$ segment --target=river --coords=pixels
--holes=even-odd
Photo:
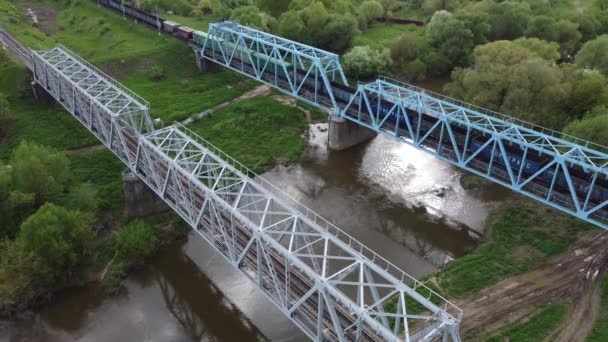
[[[416,149],[381,136],[347,151],[327,151],[327,124],[311,125],[308,147],[300,160],[292,165],[275,167],[262,176],[333,222],[339,227],[415,277],[420,277],[433,272],[450,260],[464,255],[478,243],[478,238],[483,235],[484,221],[493,206],[511,195],[508,191],[496,185],[487,185],[477,190],[464,190],[460,184],[461,171]],[[191,234],[187,242],[167,245],[141,270],[127,279],[125,294],[109,298],[102,297],[96,285],[63,291],[38,313],[28,313],[14,322],[0,322],[0,340],[53,342],[58,341],[251,341],[255,340],[306,341],[306,337],[292,324],[243,276],[235,270],[198,236]]]

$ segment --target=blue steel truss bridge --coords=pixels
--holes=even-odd
[[[359,126],[364,127],[415,147],[470,172],[555,208],[608,230],[608,148],[481,108],[401,82],[382,77],[372,83],[360,83],[355,87],[349,87],[336,55],[231,22],[210,23],[208,33],[196,32],[192,45],[200,47],[200,58],[229,68],[257,80]]]
[[[183,126],[175,124],[156,131],[149,118],[149,105],[145,100],[62,46],[43,51],[32,51],[22,46],[0,27],[0,43],[32,71],[35,83],[47,92],[122,161],[131,173],[137,176],[161,198],[210,245],[246,276],[292,321],[311,339],[319,341],[460,341],[459,332],[462,311],[456,306],[260,177],[249,178],[255,174]]]

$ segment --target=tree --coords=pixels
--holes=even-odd
[[[325,26],[329,17],[328,11],[327,10],[322,2],[314,2],[308,7],[303,11],[303,16],[306,23],[307,29],[313,36],[318,36]]]
[[[24,193],[30,193],[34,194],[36,203],[41,204],[47,200],[53,198],[63,192],[71,176],[69,159],[62,153],[43,146],[32,143],[22,142],[16,149],[11,160],[12,173],[12,183],[15,190]]]
[[[517,45],[525,48],[530,51],[534,53],[538,56],[548,61],[556,62],[560,58],[559,47],[558,43],[552,42],[547,42],[543,40],[536,38],[520,38],[513,41],[513,43]]]
[[[471,50],[474,45],[474,35],[470,30],[466,28],[463,22],[457,19],[450,13],[446,11],[439,11],[434,14],[426,29],[426,35],[432,45],[436,46],[440,52],[448,58],[453,65],[464,65],[468,64]]]
[[[48,202],[22,223],[18,237],[26,250],[32,252],[40,258],[44,264],[39,273],[40,277],[49,281],[59,279],[69,273],[82,262],[83,257],[90,253],[93,247],[94,235],[91,229],[92,217],[77,211],[71,211]]]
[[[406,32],[398,37],[393,43],[391,47],[390,52],[391,58],[396,65],[404,64],[415,59],[419,56],[420,52],[420,43],[417,35],[413,32]]]
[[[372,22],[375,19],[383,16],[384,12],[384,8],[383,8],[382,4],[377,1],[373,0],[365,0],[359,7],[359,16],[368,24]]]
[[[556,29],[558,33],[558,37],[557,41],[560,46],[560,52],[562,56],[567,57],[574,53],[582,36],[578,29],[578,24],[567,20],[559,20],[556,24]]]
[[[576,63],[580,66],[585,68],[597,70],[605,75],[608,75],[608,33],[586,43],[585,43],[576,56]]]
[[[238,20],[241,24],[258,29],[264,31],[271,31],[276,25],[276,19],[266,13],[260,12],[258,8],[254,6],[247,6],[243,7],[239,7],[233,10],[230,19],[233,20]]]
[[[547,41],[551,41],[555,42],[558,41],[559,33],[556,25],[555,24],[555,19],[549,16],[545,15],[541,15],[536,17],[532,18],[526,31],[526,36],[539,38]]]
[[[20,241],[5,240],[0,242],[0,299],[0,313],[7,314],[25,308],[38,294],[41,281],[37,273],[43,268],[41,258],[31,251],[26,249]]]
[[[466,28],[472,32],[474,37],[473,40],[475,45],[485,44],[488,40],[491,28],[489,21],[489,15],[482,11],[473,9],[471,10],[463,10],[459,11],[455,14],[455,18],[463,23]]]
[[[426,79],[427,73],[427,66],[422,60],[417,58],[413,61],[406,64],[402,69],[403,76],[410,81],[422,81]]]
[[[342,53],[352,46],[354,38],[358,32],[356,19],[350,14],[343,15],[337,14],[331,14],[319,38],[318,44],[320,48],[338,53]]]
[[[603,105],[608,105],[608,81],[606,78],[595,72],[582,72],[576,79],[572,81],[572,89],[566,105],[566,109],[574,118],[579,119],[596,107]]]
[[[452,82],[445,87],[449,94],[480,106],[499,111],[547,126],[559,128],[565,122],[561,108],[561,100],[566,98],[569,91],[569,84],[565,81],[561,70],[548,61],[540,58],[536,53],[518,44],[508,41],[498,41],[476,47],[473,53],[474,64],[471,68],[455,70],[452,74]]]
[[[511,40],[523,36],[526,31],[530,17],[530,10],[528,6],[525,2],[518,2],[507,0],[508,1],[491,4],[488,12],[490,17],[491,31],[490,35],[493,41],[502,39]]]
[[[158,245],[158,230],[153,229],[141,221],[134,221],[120,228],[114,235],[114,243],[120,259],[127,260],[133,260],[140,261],[151,254]]]
[[[306,28],[304,22],[298,13],[294,11],[286,11],[280,18],[278,26],[278,29],[280,36],[296,41],[303,42],[310,42],[309,36],[306,31]]]
[[[0,124],[4,124],[4,125],[11,119],[10,108],[8,100],[4,94],[0,93]],[[0,128],[0,142],[2,138],[3,129],[1,128]]]
[[[381,73],[387,72],[390,67],[391,59],[390,61],[388,50],[379,51],[375,50],[368,46],[357,46],[352,49],[348,53],[344,55],[342,64],[346,73],[355,78],[362,78],[364,79],[374,77]]]
[[[596,143],[604,146],[608,146],[608,130],[605,128],[608,127],[608,108],[604,107],[601,107],[594,110],[595,113],[579,120],[576,120],[568,124],[564,129],[564,133]]]
[[[90,183],[81,183],[70,189],[67,201],[67,206],[72,209],[77,209],[83,211],[95,211],[98,205],[97,192],[96,188]]]

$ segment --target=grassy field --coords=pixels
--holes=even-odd
[[[506,341],[531,342],[542,341],[553,332],[558,325],[563,321],[566,316],[568,309],[568,303],[560,303],[558,304],[553,304],[541,309],[538,313],[533,316],[526,322],[507,328],[507,330],[499,335],[485,339],[485,342],[501,342]]]
[[[122,183],[121,173],[126,167],[113,153],[108,150],[102,150],[102,151],[70,156],[71,168],[74,175],[74,181],[92,184],[97,191],[97,197],[100,209],[116,208],[122,206],[124,198]]]
[[[305,143],[301,135],[306,128],[306,122],[305,115],[298,109],[284,105],[269,97],[255,97],[224,108],[191,125],[191,129],[218,147],[231,156],[256,172],[262,172],[276,162],[286,162],[296,160],[303,151]]]
[[[599,342],[608,341],[608,274],[605,274],[603,278],[601,299],[599,316],[594,324],[593,330],[587,339],[587,342]]]
[[[386,48],[390,48],[393,42],[402,34],[406,32],[414,32],[420,35],[424,35],[425,29],[424,27],[419,27],[408,25],[389,24],[379,23],[375,23],[364,32],[356,37],[354,44],[356,46],[367,45],[377,49]]]
[[[506,204],[504,208],[499,209],[490,219],[491,241],[482,245],[474,252],[450,262],[434,276],[441,292],[451,298],[461,298],[489,286],[493,285],[510,276],[526,271],[551,257],[564,251],[576,240],[578,233],[588,230],[590,226],[581,221],[531,201],[523,201]]]

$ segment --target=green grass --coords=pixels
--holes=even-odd
[[[234,158],[256,172],[261,172],[273,165],[275,161],[292,161],[298,158],[304,150],[305,143],[301,135],[306,128],[306,122],[304,114],[299,109],[283,105],[269,97],[255,97],[224,108],[199,121],[192,124],[190,128]]]
[[[23,12],[13,2],[15,1],[4,0],[0,0],[0,25],[9,32],[23,44],[38,49],[48,47],[53,45],[53,41],[38,30],[24,17]]]
[[[600,310],[599,316],[596,320],[594,324],[593,329],[587,339],[587,342],[599,342],[608,341],[608,273],[605,273],[603,277]]]
[[[543,261],[566,250],[577,238],[578,233],[589,229],[589,225],[581,221],[544,206],[528,201],[521,201],[507,204],[496,212],[490,220],[491,242],[482,245],[474,252],[466,256],[454,260],[447,264],[436,276],[441,292],[451,298],[459,298],[495,284],[506,278],[526,271]]]
[[[180,121],[190,116],[214,107],[224,102],[234,99],[255,86],[256,82],[229,70],[219,67],[207,72],[200,72],[195,65],[194,56],[190,48],[181,43],[177,42],[169,50],[157,53],[150,57],[119,64],[112,63],[103,67],[120,77],[125,85],[150,102],[151,108],[151,117],[156,118],[161,118],[166,125],[176,121]],[[154,79],[151,69],[162,70],[163,77]],[[125,75],[124,69],[130,70]]]
[[[506,331],[499,335],[485,339],[486,342],[500,342],[505,341],[532,342],[541,341],[551,334],[555,329],[565,318],[568,310],[568,303],[560,303],[558,304],[553,304],[543,308],[526,322],[511,327]]]
[[[122,184],[121,171],[127,167],[109,150],[104,150],[80,155],[73,155],[69,157],[71,164],[71,169],[74,175],[76,182],[87,182],[92,184],[98,190],[99,209],[108,209],[122,206],[124,199]]]
[[[375,23],[364,32],[356,37],[354,44],[355,46],[366,45],[379,49],[386,48],[390,48],[393,42],[402,34],[406,32],[414,32],[422,36],[424,35],[425,29],[424,27],[418,27],[410,25],[387,24],[381,23]]]

